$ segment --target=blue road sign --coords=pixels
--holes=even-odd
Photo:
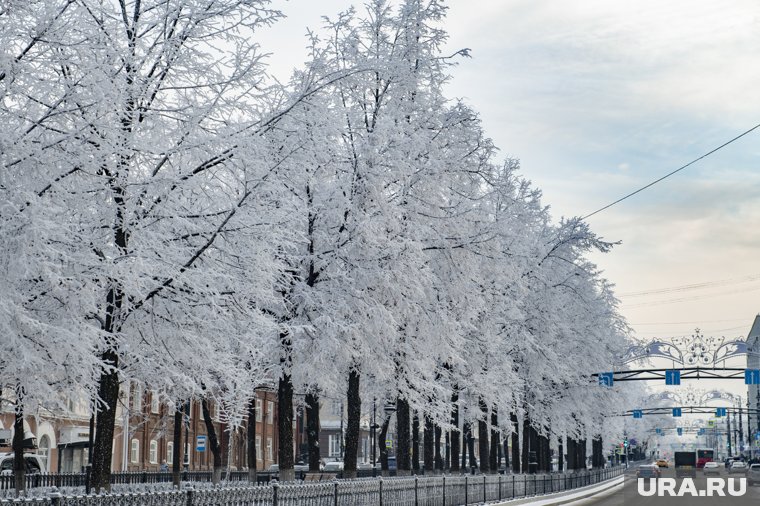
[[[608,387],[612,387],[614,382],[614,372],[602,372],[604,373],[599,373],[598,378],[599,385]]]
[[[665,370],[665,377],[666,385],[681,385],[680,370]]]
[[[727,408],[716,408],[716,417],[722,417],[726,416],[727,412]]]
[[[658,435],[662,435],[662,429],[660,428],[656,428],[656,434]]]
[[[760,440],[760,432],[756,432],[755,434],[755,438],[756,440]]]
[[[681,417],[682,415],[682,408],[673,408],[672,411],[672,416],[675,417]]]
[[[196,450],[199,452],[205,452],[206,446],[206,436],[204,435],[198,435],[196,439]]]
[[[677,431],[678,436],[682,436],[683,432],[683,428],[679,427],[678,426]]]
[[[700,436],[705,434],[705,429],[703,428],[699,428],[698,431],[698,435],[700,435]]]
[[[633,418],[637,419],[639,418],[643,418],[643,411],[641,410],[633,410]]]
[[[760,369],[745,369],[745,384],[750,385],[760,384]]]

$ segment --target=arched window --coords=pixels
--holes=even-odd
[[[132,439],[131,444],[131,453],[130,457],[131,463],[138,463],[139,455],[139,440],[137,439]]]
[[[40,440],[38,446],[38,450],[37,452],[43,461],[44,465],[44,471],[49,471],[49,461],[50,443],[50,439],[47,435],[43,435]]]
[[[158,448],[157,441],[155,440],[151,440],[150,442],[149,455],[149,460],[151,464],[156,464],[158,460]]]

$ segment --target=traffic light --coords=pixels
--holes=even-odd
[[[624,440],[623,445],[626,449],[629,445],[629,442],[627,437]]]

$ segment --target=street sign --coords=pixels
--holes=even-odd
[[[680,370],[666,370],[665,375],[666,385],[681,385]]]
[[[699,428],[698,431],[698,435],[704,435],[705,433],[705,429],[703,428]]]
[[[760,384],[760,369],[745,369],[745,384],[750,385]]]
[[[672,412],[672,416],[675,417],[681,417],[682,415],[682,408],[673,408]]]
[[[707,423],[708,428],[714,428],[715,426],[715,420],[708,420]]]
[[[756,432],[755,437],[756,440],[760,440],[760,432]]]
[[[608,387],[612,387],[614,382],[614,372],[602,372],[604,373],[599,373],[598,378],[599,385]]]
[[[391,449],[393,448],[393,441],[389,439],[388,438],[385,442],[386,448]]]
[[[677,431],[678,436],[682,436],[683,432],[683,428],[679,427],[678,426]]]
[[[726,416],[727,412],[727,408],[716,408],[716,417],[722,417]]]
[[[662,429],[660,428],[656,428],[656,434],[658,435],[662,435]]]
[[[199,452],[205,452],[206,448],[206,436],[204,435],[198,435],[196,439],[196,450]]]
[[[633,417],[634,419],[638,419],[643,418],[643,411],[641,410],[633,410]]]

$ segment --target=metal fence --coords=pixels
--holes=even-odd
[[[227,505],[244,506],[463,506],[559,492],[598,483],[622,475],[624,467],[611,468],[575,473],[536,475],[494,475],[381,478],[363,478],[352,480],[336,480],[318,483],[301,482],[282,484],[275,481],[265,486],[237,486],[229,483],[223,488],[187,488],[183,490],[96,495],[64,495],[53,493],[48,496],[0,501],[0,505],[51,506],[219,506]]]
[[[26,489],[42,487],[86,487],[87,473],[38,473],[25,475]],[[172,473],[146,472],[118,472],[111,474],[111,483],[117,485],[153,484],[158,483],[172,483]],[[212,482],[212,472],[196,471],[186,471],[181,473],[181,480],[187,482]],[[247,482],[249,478],[248,471],[231,471],[223,475],[224,481],[239,482]],[[0,476],[0,490],[6,490],[15,488],[15,477],[11,474]],[[273,479],[277,478],[277,472],[257,472],[257,482],[261,484],[267,483]],[[295,477],[303,480],[305,473],[297,472]]]

